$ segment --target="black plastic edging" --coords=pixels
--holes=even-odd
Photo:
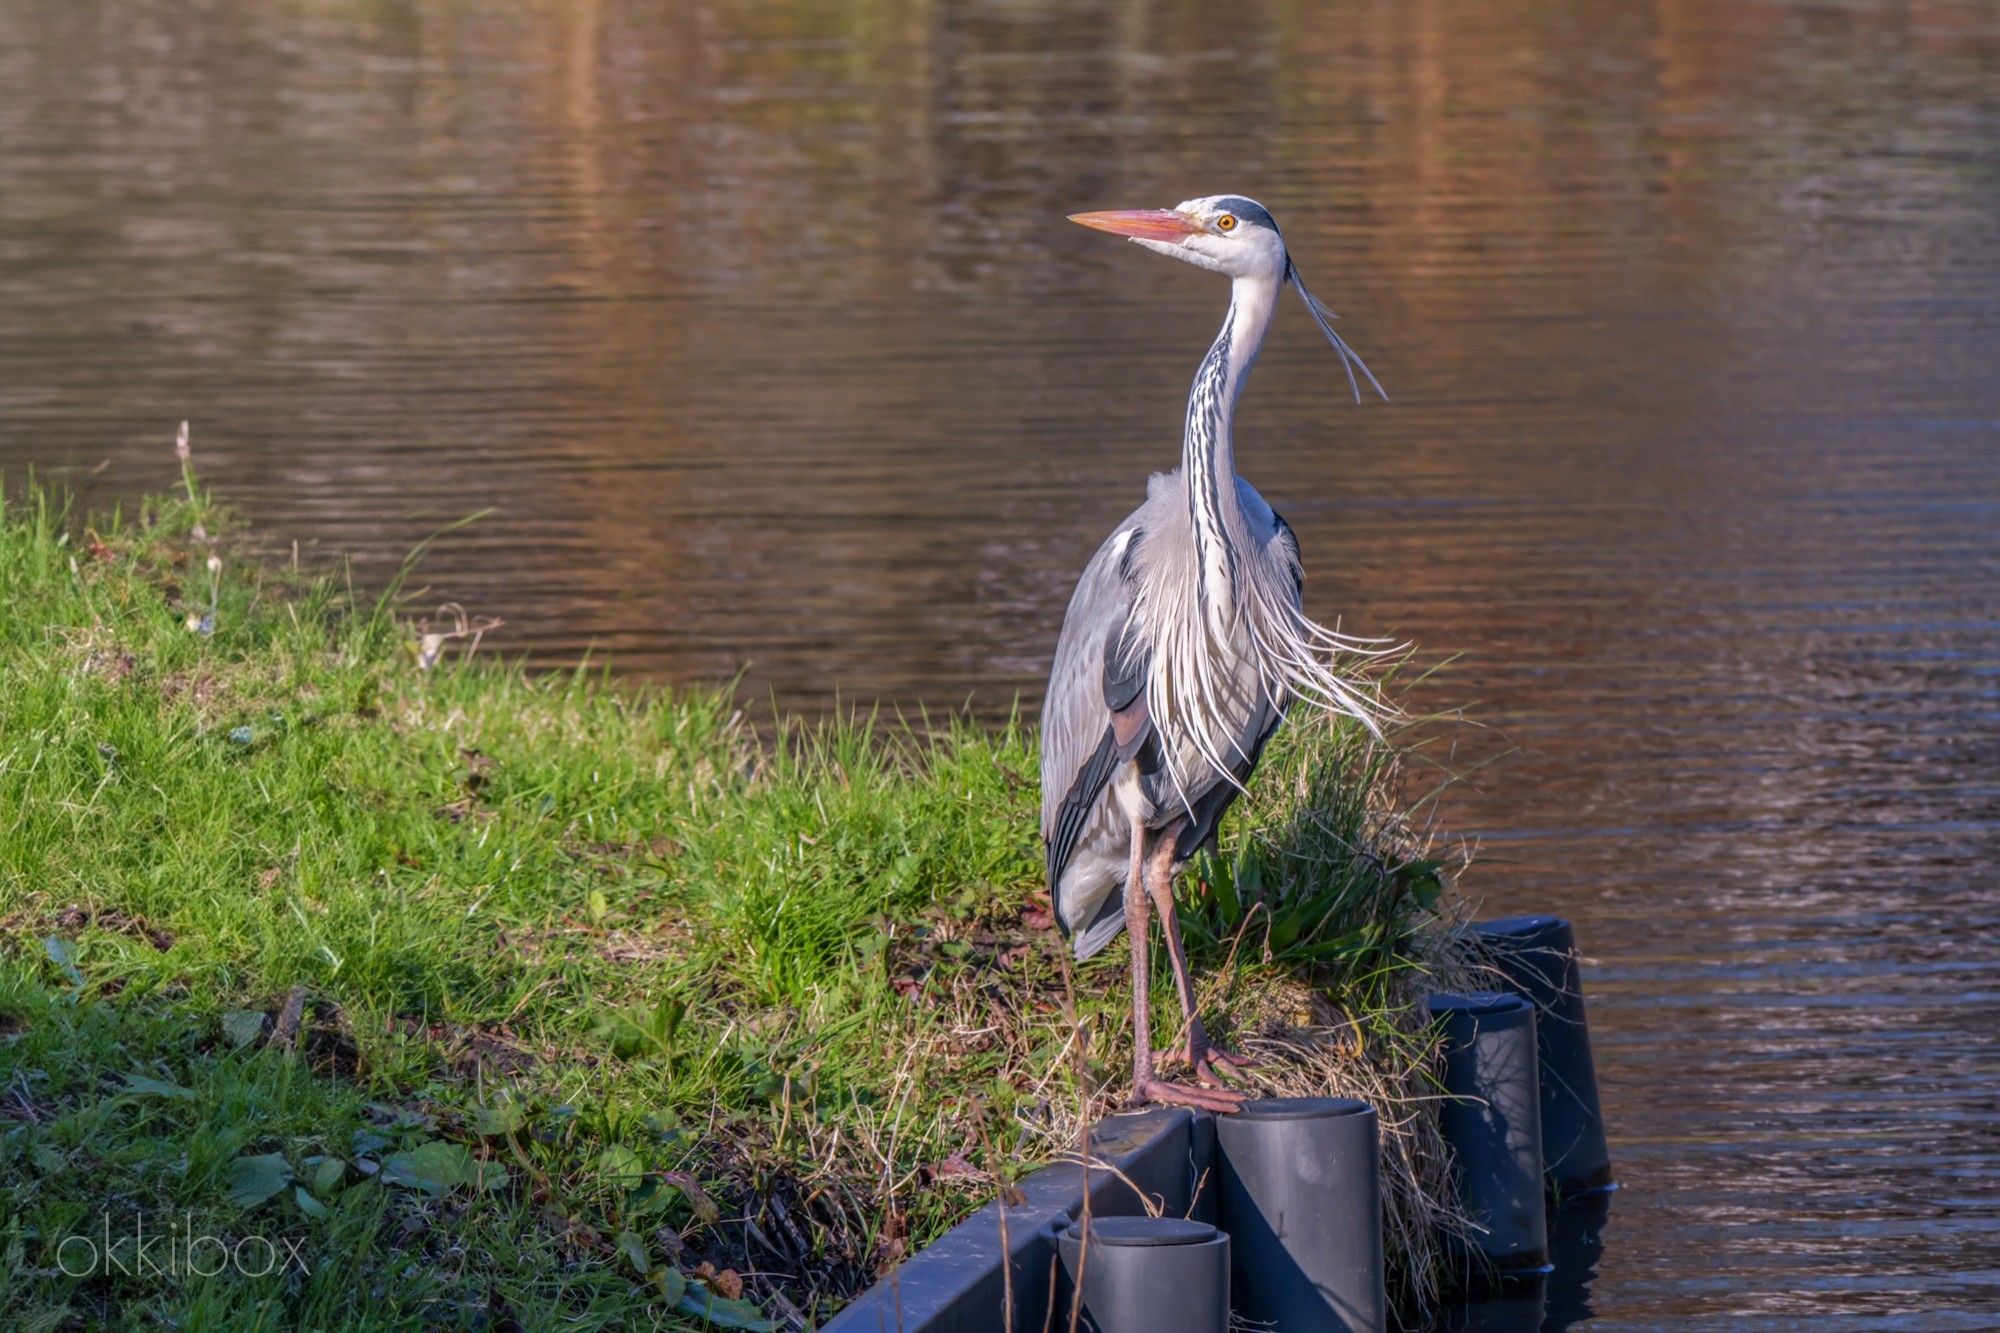
[[[1040,1333],[1047,1313],[1057,1253],[1056,1233],[1082,1212],[1086,1180],[1082,1165],[1064,1162],[1033,1173],[1017,1184],[1022,1201],[1006,1207],[1006,1250],[1012,1277],[1013,1323],[1005,1323],[1001,1203],[991,1202],[903,1263],[824,1326],[822,1333]],[[1202,1181],[1213,1158],[1214,1126],[1210,1118],[1179,1108],[1157,1108],[1108,1118],[1092,1130],[1088,1186],[1093,1217],[1136,1215],[1148,1211],[1133,1187],[1143,1190],[1166,1216],[1213,1219],[1213,1186]],[[1201,1183],[1203,1199],[1193,1197]]]
[[[1441,1109],[1441,1127],[1453,1148],[1455,1177],[1469,1192],[1462,1201],[1486,1223],[1476,1244],[1483,1273],[1517,1280],[1548,1272],[1546,1221],[1539,1206],[1543,1171],[1564,1196],[1583,1190],[1579,1206],[1603,1206],[1588,1190],[1612,1188],[1571,929],[1561,918],[1524,916],[1479,926],[1515,993],[1429,997],[1447,1029],[1445,1082],[1459,1096]],[[1213,1117],[1180,1109],[1158,1108],[1109,1118],[1092,1130],[1092,1170],[1070,1162],[1035,1172],[1016,1186],[1017,1204],[990,1203],[902,1264],[828,1323],[821,1333],[1037,1333],[1044,1328],[1058,1271],[1058,1234],[1081,1214],[1087,1185],[1093,1217],[1135,1216],[1149,1211],[1140,1191],[1166,1217],[1188,1217],[1245,1232],[1244,1244],[1256,1241],[1256,1219],[1218,1217],[1218,1139]],[[1552,1153],[1542,1151],[1542,1111],[1554,1100],[1562,1136]],[[1320,1168],[1353,1154],[1322,1144],[1306,1152]],[[1352,1329],[1368,1326],[1367,1313],[1342,1309],[1339,1318]],[[1552,1069],[1555,1098],[1539,1076],[1543,1063]],[[1283,1243],[1287,1263],[1304,1261]],[[1005,1315],[1011,1275],[1012,1319]],[[1537,1010],[1554,1019],[1544,1031]],[[1380,1296],[1360,1305],[1380,1310]],[[1366,1195],[1350,1185],[1337,1194]],[[1358,1275],[1369,1265],[1347,1264]]]
[[[1481,922],[1474,928],[1491,950],[1508,988],[1535,1005],[1545,1170],[1550,1191],[1565,1198],[1614,1186],[1581,982],[1579,958],[1570,921],[1551,915],[1525,915]]]

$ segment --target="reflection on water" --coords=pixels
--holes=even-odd
[[[189,415],[210,480],[271,532],[383,571],[429,529],[489,505],[496,514],[441,544],[427,568],[438,595],[507,617],[510,648],[689,680],[749,674],[788,706],[852,699],[1000,708],[1037,687],[1072,579],[1102,534],[1176,455],[1183,391],[1224,299],[1213,279],[1063,225],[1062,213],[1237,189],[1263,199],[1395,399],[1358,408],[1298,309],[1286,312],[1245,404],[1240,461],[1302,535],[1314,614],[1465,655],[1441,690],[1488,722],[1463,758],[1518,746],[1451,810],[1485,852],[1478,885],[1498,908],[1567,912],[1598,963],[1588,976],[1621,1190],[1589,1295],[1549,1292],[1549,1318],[1627,1327],[1974,1327],[2000,1304],[2000,835],[2000,170],[2000,12],[1982,0],[1299,3],[835,3],[660,6],[613,0],[496,5],[17,0],[0,29],[0,466],[65,475],[105,498],[167,481],[169,424]]]
[[[1558,1333],[1594,1318],[1591,1291],[1604,1250],[1604,1230],[1616,1195],[1610,1191],[1600,1191],[1568,1200],[1548,1211],[1548,1240],[1552,1271],[1545,1276],[1517,1278],[1500,1289],[1452,1310],[1443,1321],[1442,1333]]]

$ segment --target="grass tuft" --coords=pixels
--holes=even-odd
[[[355,600],[343,580],[299,575],[247,556],[244,536],[204,495],[184,454],[184,491],[86,525],[40,488],[0,494],[0,1204],[5,1328],[806,1327],[1021,1173],[1074,1147],[1081,1125],[1108,1110],[1129,1069],[1121,949],[1068,975],[1042,896],[1033,732],[955,720],[922,732],[864,717],[753,728],[726,691],[651,689],[585,672],[535,675],[476,654],[482,623],[457,610]],[[1302,718],[1282,734],[1217,852],[1189,876],[1183,907],[1207,1013],[1264,1064],[1267,1089],[1366,1094],[1384,1108],[1392,1252],[1421,1299],[1443,1210],[1434,1119],[1426,1112],[1431,1044],[1412,1001],[1465,966],[1427,833],[1392,813],[1400,757],[1351,726]],[[215,1258],[154,1244],[146,1272],[126,1238],[173,1229],[252,1257],[297,1256],[267,1273],[190,1274]],[[1177,1022],[1164,972],[1154,987],[1161,1031]]]

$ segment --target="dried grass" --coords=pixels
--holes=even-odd
[[[104,1089],[138,1063],[197,1092],[131,1134],[199,1142],[210,1109],[243,1105],[230,1080],[251,1079],[260,1116],[344,1152],[384,1105],[410,1108],[393,1132],[498,1150],[475,1126],[503,1094],[529,1124],[518,1192],[454,1219],[465,1241],[444,1283],[465,1310],[488,1310],[487,1272],[503,1273],[520,1320],[545,1325],[585,1280],[604,1323],[663,1311],[659,1289],[613,1244],[637,1203],[606,1183],[599,1154],[625,1148],[681,1196],[637,1225],[649,1264],[752,1296],[795,1327],[826,1314],[1028,1170],[1071,1153],[1130,1086],[1128,977],[1117,948],[1072,974],[1040,894],[1032,733],[956,722],[919,733],[848,719],[759,738],[725,692],[649,692],[463,657],[477,621],[425,669],[423,634],[459,635],[453,611],[420,630],[385,605],[357,607],[338,580],[272,576],[209,533],[210,506],[190,480],[187,500],[147,502],[134,523],[102,528],[79,563],[62,508],[34,494],[0,514],[8,623],[0,626],[0,736],[0,795],[27,815],[0,843],[0,963],[19,1049],[52,1072],[35,1114],[91,1124]],[[1468,984],[1442,857],[1401,789],[1422,758],[1310,715],[1280,733],[1215,852],[1184,877],[1180,910],[1211,1031],[1264,1063],[1249,1080],[1265,1093],[1363,1095],[1382,1111],[1389,1254],[1416,1301],[1426,1300],[1438,1228],[1448,1228],[1420,1002],[1428,988]],[[272,1009],[300,983],[312,988],[292,1041],[309,1080],[278,1055],[240,1070],[216,1054],[222,1013]],[[118,1192],[181,1191],[176,1151],[119,1152]],[[266,1216],[312,1234],[330,1256],[367,1262],[357,1237],[278,1203]],[[400,1265],[366,1268],[397,1310],[434,1309]],[[350,1284],[329,1277],[290,1306],[296,1323],[347,1305]],[[1179,1017],[1161,956],[1154,1029],[1169,1036]],[[82,1207],[93,1181],[72,1173],[47,1209]],[[54,1309],[62,1289],[44,1284],[10,1311]],[[132,1287],[111,1304],[159,1297]]]
[[[1399,813],[1410,752],[1366,737],[1359,728],[1307,718],[1294,725],[1213,857],[1191,868],[1181,894],[1201,1010],[1217,1036],[1257,1063],[1240,1082],[1263,1096],[1350,1096],[1370,1102],[1379,1115],[1385,1244],[1395,1295],[1420,1317],[1436,1304],[1447,1239],[1470,1226],[1452,1205],[1448,1152],[1438,1130],[1437,1039],[1423,1004],[1429,992],[1473,987],[1484,970],[1464,929],[1463,907],[1448,889],[1460,866],[1439,861],[1437,830]],[[1084,1161],[1088,1130],[1130,1092],[1129,1000],[1118,949],[1073,982],[1063,948],[1032,904],[1015,916],[944,919],[891,945],[889,966],[926,1014],[909,1077],[953,1082],[993,1055],[1024,1095],[1016,1105],[1016,1161]],[[976,1204],[999,1182],[988,1171],[927,1183]],[[1170,985],[1157,977],[1156,1031],[1179,1031]],[[1233,891],[1239,901],[1233,913],[1217,905]],[[940,966],[948,953],[965,966]]]

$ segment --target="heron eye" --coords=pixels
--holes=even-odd
[[[1215,225],[1221,232],[1228,232],[1234,229],[1238,221],[1231,215],[1225,214],[1218,218]]]

